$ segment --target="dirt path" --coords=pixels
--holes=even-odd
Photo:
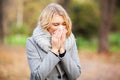
[[[3,46],[1,47],[0,48],[0,80],[29,80],[29,70],[26,56],[25,49],[24,47],[16,46],[17,47],[13,46]]]
[[[113,55],[108,56],[102,55],[91,55],[91,53],[88,55],[89,54],[83,55],[84,54],[80,55],[82,68],[82,73],[79,79],[77,80],[120,80],[120,55],[115,56]],[[117,58],[119,59],[116,59]]]
[[[120,54],[107,56],[108,57],[101,55],[103,56],[94,54],[87,52],[82,51],[78,54],[80,54],[81,65],[82,69],[82,73],[78,80],[120,80]],[[29,70],[26,56],[25,47],[19,46],[20,47],[16,46],[4,46],[0,47],[0,80],[29,80],[29,75],[30,71]]]

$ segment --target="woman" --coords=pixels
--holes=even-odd
[[[68,15],[64,9],[59,5],[55,3],[51,3],[43,10],[40,16],[38,24],[33,33],[32,37],[31,37],[27,39],[26,48],[27,53],[28,61],[30,67],[31,73],[31,80],[76,80],[79,76],[81,73],[81,69],[78,54],[75,40],[73,35],[71,31],[72,26],[71,21]]]

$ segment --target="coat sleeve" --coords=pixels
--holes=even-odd
[[[81,68],[79,59],[78,54],[78,53],[75,40],[74,39],[74,43],[72,47],[69,51],[66,51],[66,55],[65,53],[64,57],[61,58],[61,63],[62,61],[63,67],[64,69],[67,74],[67,75],[70,79],[71,80],[75,80],[80,76],[81,72]]]
[[[41,60],[37,51],[37,49],[36,49],[34,44],[28,39],[26,43],[26,51],[28,59],[28,63],[30,68],[32,77],[33,77],[37,80],[44,80],[49,74],[55,66],[59,61],[60,59],[53,54],[53,53],[49,51],[48,54],[47,53],[43,60]]]

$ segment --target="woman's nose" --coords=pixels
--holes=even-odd
[[[63,30],[65,28],[63,27],[65,26],[61,25],[57,28]]]

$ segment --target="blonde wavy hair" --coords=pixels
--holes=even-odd
[[[71,32],[72,26],[71,20],[64,8],[60,5],[56,3],[52,3],[50,4],[44,9],[43,10],[41,13],[40,18],[39,16],[39,20],[41,27],[45,30],[47,30],[51,24],[51,21],[54,15],[57,14],[63,17],[64,19],[66,24],[66,28],[68,32],[66,33],[67,37],[70,36]]]

